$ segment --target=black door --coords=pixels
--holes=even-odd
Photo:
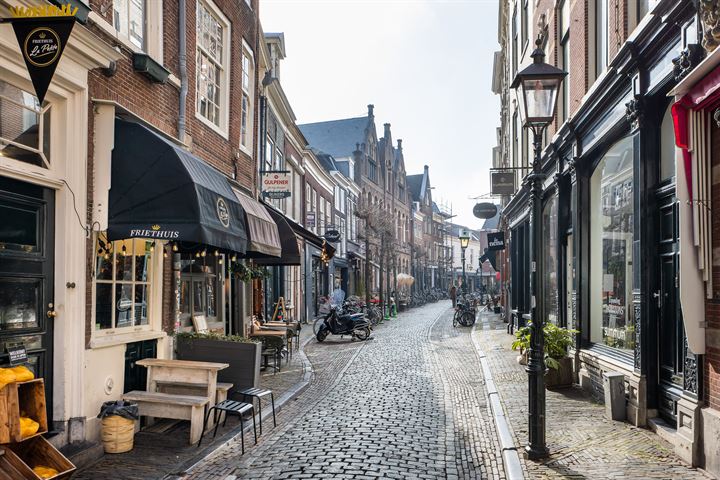
[[[677,406],[683,388],[683,359],[684,329],[679,308],[678,289],[678,227],[677,206],[673,187],[660,189],[657,194],[659,243],[658,248],[658,282],[651,301],[657,310],[658,334],[658,377],[660,382],[658,407],[660,415],[674,424],[676,422]]]
[[[8,363],[6,349],[11,346],[24,345],[28,354],[30,366],[36,376],[45,379],[47,405],[52,406],[52,359],[54,306],[53,301],[54,207],[54,190],[0,177],[0,367]],[[48,408],[48,421],[52,421],[52,408]]]
[[[125,358],[124,393],[135,390],[145,390],[147,379],[147,368],[136,365],[136,361],[146,358],[156,358],[156,350],[157,340],[147,340],[144,341],[127,344]]]

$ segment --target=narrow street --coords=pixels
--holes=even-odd
[[[502,466],[477,355],[473,347],[468,329],[453,329],[448,301],[442,301],[410,312],[377,328],[370,341],[362,343],[331,337],[322,344],[312,341],[305,349],[315,371],[315,376],[309,389],[279,415],[277,429],[265,433],[257,446],[247,450],[245,456],[240,456],[240,441],[236,439],[193,468],[185,478],[200,479],[221,479],[232,475],[239,479],[320,478],[504,478]],[[248,433],[245,445],[252,444]]]

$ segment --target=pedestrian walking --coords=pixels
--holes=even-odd
[[[449,295],[451,300],[452,300],[452,305],[454,309],[456,307],[457,291],[455,284],[453,284],[450,289]]]

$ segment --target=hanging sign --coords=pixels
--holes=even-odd
[[[287,198],[291,196],[290,180],[291,181],[289,172],[285,171],[266,171],[262,173],[262,192],[263,196],[272,199],[278,199]]]
[[[497,213],[497,205],[490,203],[485,202],[476,204],[473,209],[473,213],[477,218],[486,219],[493,218]]]
[[[45,5],[34,7],[11,7],[11,12],[14,18],[10,19],[23,57],[38,100],[42,104],[74,25],[78,7],[73,8],[70,4],[66,4],[61,7],[50,5]]]
[[[495,232],[493,233],[487,233],[488,246],[488,250],[492,251],[503,250],[505,249],[505,243],[504,232]]]
[[[17,345],[15,346],[7,346],[6,351],[9,357],[9,364],[11,367],[14,366],[22,365],[28,362],[26,347],[23,345]]]
[[[491,173],[491,195],[511,195],[515,193],[515,175],[514,171],[495,171]]]
[[[330,229],[332,230],[327,230],[324,237],[328,242],[335,243],[339,242],[341,238],[341,235],[339,231],[334,229]]]

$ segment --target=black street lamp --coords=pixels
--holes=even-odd
[[[460,241],[461,250],[462,272],[462,291],[464,294],[467,293],[467,289],[466,285],[467,281],[466,276],[465,255],[465,251],[469,244],[470,236],[469,232],[464,229],[460,229],[458,237]]]
[[[544,335],[543,300],[538,269],[541,257],[542,229],[542,210],[541,199],[544,176],[541,170],[541,158],[543,133],[555,116],[558,92],[567,73],[545,62],[542,47],[542,37],[536,39],[536,48],[532,54],[533,63],[517,73],[511,85],[516,92],[521,118],[525,127],[532,131],[534,156],[531,171],[526,180],[530,187],[530,236],[531,274],[530,278],[531,306],[530,344],[527,367],[529,386],[529,443],[526,448],[527,457],[531,459],[539,459],[547,456],[549,452],[546,445],[545,418],[546,403],[544,377],[545,370],[544,355]]]

